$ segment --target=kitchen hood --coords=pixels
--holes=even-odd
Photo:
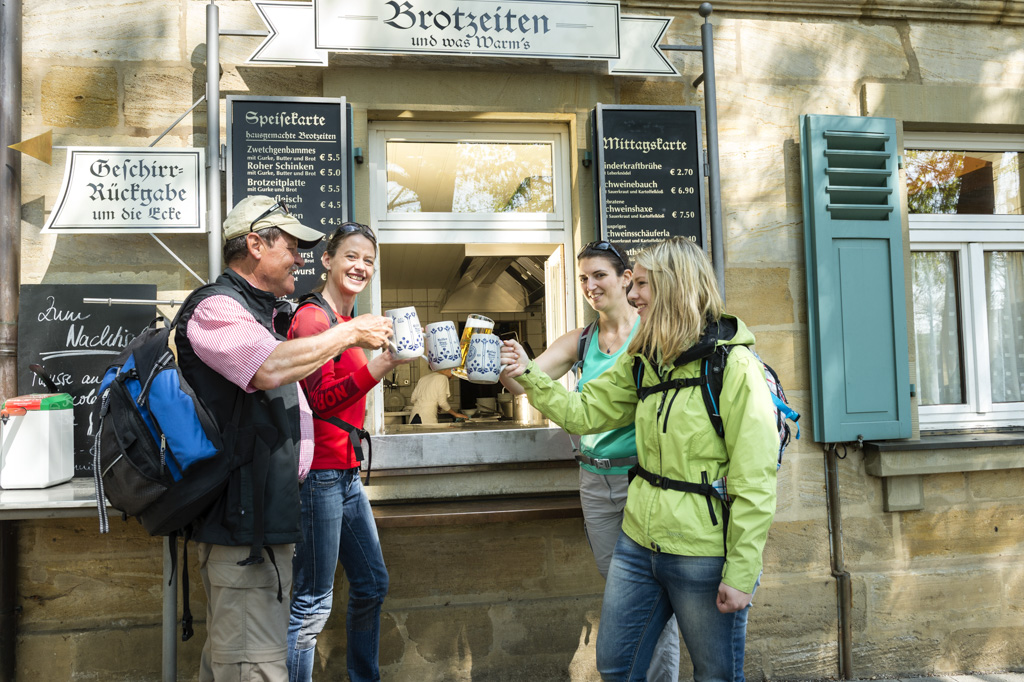
[[[476,313],[480,314],[522,312],[533,303],[531,292],[510,273],[524,273],[522,266],[514,267],[515,257],[469,257],[467,266],[455,289],[450,293],[441,307],[442,313]],[[521,278],[528,284],[531,278],[521,274]],[[542,291],[544,283],[536,282]]]
[[[451,293],[441,308],[442,313],[480,313],[523,312],[527,306],[528,300],[525,289],[504,272],[494,283],[481,285],[474,281],[468,274],[463,276],[456,288]]]

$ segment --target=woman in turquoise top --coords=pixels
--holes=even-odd
[[[627,301],[627,294],[632,284],[632,273],[624,248],[607,241],[597,241],[586,245],[577,255],[580,287],[586,300],[598,314],[598,320],[590,328],[590,340],[582,364],[579,386],[603,373],[626,350],[638,327],[639,319],[636,309]],[[582,436],[576,458],[580,465],[580,494],[586,533],[600,573],[606,578],[613,549],[620,534],[628,486],[627,471],[636,462],[635,427],[631,425],[606,432]],[[588,327],[572,330],[553,342],[534,362],[552,378],[560,378],[575,367],[579,358],[580,337]],[[656,647],[647,675],[649,682],[677,681],[678,676],[679,642],[675,619],[669,619]],[[519,383],[503,376],[501,381],[511,393],[518,394],[524,392]]]

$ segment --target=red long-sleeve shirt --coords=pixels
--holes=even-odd
[[[359,348],[350,348],[343,352],[337,362],[333,358],[300,382],[307,396],[314,415],[338,418],[357,427],[363,428],[365,412],[365,396],[377,382],[368,371],[365,353]],[[358,466],[348,433],[321,419],[313,419],[315,442],[312,469],[350,469]],[[289,340],[318,334],[330,328],[330,322],[325,312],[316,305],[306,305],[299,309],[293,318],[288,334]],[[334,311],[339,322],[346,322],[352,318],[339,315]]]

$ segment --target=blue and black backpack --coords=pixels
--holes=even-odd
[[[122,512],[123,518],[135,517],[152,536],[171,536],[172,565],[176,564],[176,536],[186,539],[183,578],[183,641],[192,636],[191,615],[188,606],[187,541],[191,535],[191,524],[224,494],[231,472],[254,458],[253,452],[236,452],[235,445],[242,408],[249,395],[239,388],[230,423],[219,425],[184,377],[168,344],[170,333],[180,318],[176,317],[170,325],[161,325],[165,318],[158,317],[123,349],[104,374],[93,422],[97,426],[91,451],[101,534],[110,531],[105,501]],[[223,286],[219,292],[238,298]]]

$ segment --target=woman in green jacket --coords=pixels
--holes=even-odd
[[[641,323],[627,350],[606,373],[586,383],[580,393],[570,393],[540,370],[518,343],[506,340],[502,356],[506,377],[517,380],[527,392],[531,404],[572,434],[601,432],[636,422],[638,471],[629,488],[621,534],[614,550],[607,580],[597,644],[597,664],[603,680],[643,681],[656,641],[669,617],[674,613],[694,667],[694,681],[742,681],[747,613],[761,573],[763,548],[774,513],[778,438],[771,396],[765,382],[763,366],[747,348],[755,338],[739,319],[725,314],[711,265],[704,253],[690,241],[678,237],[649,247],[637,255],[629,301],[637,308]],[[719,437],[709,419],[698,381],[702,359],[724,344],[731,346],[719,402],[725,437]],[[712,486],[728,492],[723,503],[720,493],[702,494]]]

